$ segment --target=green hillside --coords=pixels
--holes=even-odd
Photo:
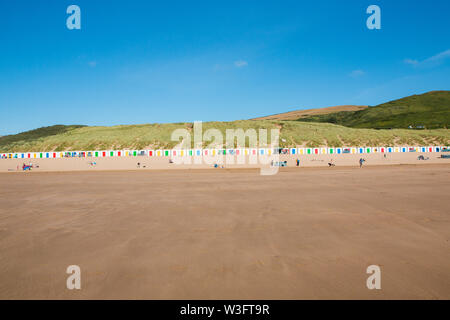
[[[323,122],[337,124],[349,127],[358,128],[396,128],[423,127],[428,129],[441,128],[448,128],[450,125],[450,91],[433,91],[419,95],[414,95],[357,111],[340,112],[328,114],[311,116],[310,117],[298,119],[298,121],[307,122]]]
[[[193,123],[175,123],[173,124],[156,124],[128,125],[107,127],[57,126],[42,128],[14,135],[0,137],[0,152],[22,152],[45,151],[129,149],[171,148],[179,143],[171,140],[172,133],[175,129],[184,128],[192,132]],[[308,123],[296,121],[274,120],[245,120],[229,122],[203,122],[203,132],[212,128],[218,129],[226,138],[226,129],[236,129],[241,128],[245,131],[254,128],[258,133],[259,128],[280,129],[280,146],[305,146],[309,147],[330,146],[334,147],[347,146],[390,146],[407,144],[412,145],[450,145],[450,129],[420,130],[397,129],[391,130],[357,129],[326,123]],[[204,147],[212,146],[205,142]],[[247,141],[245,146],[249,146]]]

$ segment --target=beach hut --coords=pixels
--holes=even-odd
[[[345,154],[350,154],[351,152],[351,148],[345,147],[347,148],[342,148],[342,153]]]
[[[403,153],[407,152],[407,148],[405,147],[401,147],[401,152]]]
[[[310,154],[314,153],[313,152],[312,148],[307,148],[306,150],[306,154],[310,155]]]
[[[327,154],[327,150],[328,152],[327,148],[322,148],[320,150],[322,155],[323,154]]]
[[[328,148],[328,154],[334,154],[334,148]]]
[[[319,148],[314,148],[313,150],[314,154],[319,154],[320,151]]]
[[[296,155],[297,153],[297,149],[296,148],[292,148],[291,147],[290,152],[292,155]]]
[[[393,151],[393,147],[388,147],[387,150],[388,153],[392,153]]]
[[[441,148],[442,147],[436,146],[434,149],[435,152],[440,152]]]
[[[386,148],[385,147],[381,147],[380,150],[381,153],[385,153],[386,152]]]
[[[359,149],[358,147],[358,152],[359,154],[363,154],[364,152],[364,148],[360,147]]]

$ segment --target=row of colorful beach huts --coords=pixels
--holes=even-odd
[[[254,156],[261,155],[285,154],[296,155],[311,155],[328,154],[332,155],[349,154],[389,153],[424,152],[424,153],[433,152],[450,152],[450,146],[398,146],[396,147],[366,147],[320,148],[249,148],[227,149],[192,149],[186,150],[182,149],[160,150],[125,150],[91,151],[39,152],[9,153],[0,153],[0,159],[7,159],[64,158],[84,158],[119,157],[142,156],[155,157],[200,156],[233,155],[239,156],[240,155]]]

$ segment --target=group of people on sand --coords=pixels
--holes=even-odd
[[[22,168],[23,171],[31,171],[31,169],[37,167],[35,168],[39,168],[40,167],[36,165],[35,167],[32,163],[27,164],[23,163]],[[19,172],[19,165],[17,169]]]

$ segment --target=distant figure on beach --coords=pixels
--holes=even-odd
[[[138,162],[137,165],[138,168],[140,168],[140,162]]]
[[[296,166],[299,167],[300,161],[297,157],[296,164]]]
[[[384,158],[386,158],[386,153],[384,153]]]
[[[361,158],[360,158],[359,162],[360,166],[360,169],[362,167],[364,162],[365,162],[365,159]]]
[[[169,159],[169,163],[173,163],[173,160],[171,159]]]
[[[334,162],[333,164],[333,160],[332,158],[328,164],[330,168],[331,167],[335,166]]]

